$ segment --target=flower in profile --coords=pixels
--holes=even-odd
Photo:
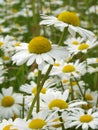
[[[64,44],[67,45],[77,45],[83,42],[84,40],[84,38],[78,37],[69,37],[65,42],[64,40]]]
[[[78,52],[87,53],[88,50],[91,49],[97,45],[98,45],[98,41],[97,43],[96,38],[92,38],[92,40],[87,40],[81,43],[76,44],[78,45],[72,44],[68,44],[67,50],[68,48],[69,53],[74,55],[78,53]]]
[[[45,14],[41,15],[42,20],[43,19],[40,23],[40,25],[46,25],[50,26],[53,25],[58,29],[62,31],[65,29],[63,28],[68,28],[69,33],[73,36],[77,35],[75,34],[78,33],[83,37],[85,38],[89,38],[89,39],[93,37],[94,37],[94,33],[88,30],[84,29],[80,27],[79,28],[80,22],[80,20],[78,16],[75,12],[63,11],[65,12],[61,12],[58,16],[58,17],[43,15]]]
[[[6,88],[2,88],[2,93],[0,93],[0,109],[1,113],[0,111],[0,117],[3,118],[7,118],[14,117],[15,114],[19,116],[20,116],[20,113],[22,109],[21,103],[22,105],[23,96],[22,95],[18,93],[14,93],[13,90],[13,88],[11,87],[7,88],[6,90]]]
[[[59,91],[47,91],[46,94],[42,95],[41,99],[43,103],[42,104],[43,109],[47,109],[46,108],[50,110],[55,110],[59,111],[70,110],[76,109],[75,106],[80,106],[78,105],[85,104],[86,104],[86,102],[78,100],[73,101],[71,102],[72,101],[67,101],[69,97],[69,89],[66,89],[63,93]],[[80,107],[76,107],[78,108]]]
[[[96,130],[98,129],[98,122],[97,124],[98,120],[98,111],[93,111],[93,109],[89,109],[89,110],[85,112],[85,111],[82,110],[78,111],[74,111],[74,113],[71,113],[70,121],[71,119],[70,127],[74,127],[74,125],[76,129],[77,129],[81,127],[82,127],[82,130],[88,130],[90,127],[92,130],[95,129],[93,130],[97,129]]]
[[[53,64],[55,59],[66,59],[67,55],[67,52],[65,48],[63,47],[58,46],[56,45],[52,45],[50,41],[46,38],[42,36],[36,36],[38,37],[34,37],[29,43],[30,44],[23,43],[19,45],[21,46],[17,47],[17,51],[15,55],[13,56],[12,57],[13,63],[16,63],[17,65],[21,65],[25,63],[26,62],[27,62],[27,66],[29,66],[33,64],[35,62],[39,65],[43,64],[44,63]]]
[[[60,124],[60,121],[56,122],[53,122],[53,121],[55,118],[54,114],[55,116],[56,112],[53,112],[53,113],[47,110],[43,110],[45,111],[41,111],[37,113],[33,113],[33,119],[29,119],[27,122],[29,130],[34,130],[32,129],[37,130],[42,129],[46,130],[46,129],[51,127],[51,126],[55,125],[59,122]],[[58,116],[57,118],[59,118]]]
[[[59,66],[57,67],[52,69],[51,74],[52,75],[58,75],[60,77],[67,77],[69,79],[72,77],[77,77],[78,78],[85,74],[86,73],[85,64],[84,62],[79,62],[79,60],[77,60],[73,63],[74,62],[70,62],[66,63],[68,62],[64,62]]]

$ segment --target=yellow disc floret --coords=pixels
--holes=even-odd
[[[64,66],[62,70],[63,73],[69,73],[75,71],[75,67],[73,65],[67,64],[69,65]]]
[[[86,93],[88,94],[85,94],[85,99],[91,101],[89,100],[93,100],[93,98],[91,94],[90,93]]]
[[[60,118],[57,118],[52,121],[57,124],[52,125],[52,127],[57,128],[61,127],[62,125],[60,121]]]
[[[5,55],[4,57],[3,55],[3,60],[7,61],[8,59],[9,61],[10,57]]]
[[[78,50],[85,50],[89,48],[89,45],[85,43],[83,43],[78,46]]]
[[[10,130],[10,127],[13,125],[8,125],[4,127],[3,130]]]
[[[30,53],[33,53],[40,54],[45,53],[51,50],[51,46],[50,42],[47,38],[40,36],[34,38],[29,42],[28,49]]]
[[[88,123],[89,122],[93,120],[93,117],[92,116],[88,114],[85,114],[80,117],[80,122]]]
[[[41,90],[41,93],[44,94],[45,94],[47,90],[44,86]],[[37,93],[37,87],[35,87],[32,89],[32,93],[35,94]]]
[[[2,100],[1,101],[2,106],[5,107],[10,107],[14,104],[14,100],[13,97],[9,96],[4,96]]]
[[[0,41],[0,48],[4,43]]]
[[[73,41],[72,44],[74,45],[78,45],[80,43],[77,41]]]
[[[13,125],[10,124],[8,125],[7,125],[1,130],[11,130],[11,126]],[[19,130],[17,129],[13,128],[15,129],[12,130]]]
[[[78,16],[77,16],[75,12],[71,12],[65,11],[67,12],[63,12],[58,15],[58,20],[62,21],[69,24],[76,26],[79,26],[80,25],[80,21]]]
[[[96,62],[98,62],[98,58],[96,58]]]
[[[44,119],[36,118],[38,119],[33,119],[29,124],[29,128],[33,130],[34,129],[39,129],[43,128],[44,125],[46,125],[46,121],[42,120]]]
[[[65,101],[61,99],[55,99],[51,101],[48,105],[49,109],[52,109],[56,107],[60,109],[64,109],[68,108],[68,103]]]

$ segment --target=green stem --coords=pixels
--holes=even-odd
[[[41,73],[40,69],[38,72],[37,85],[37,92],[40,87],[41,74]],[[40,108],[40,93],[37,97],[37,99],[36,104],[37,102],[36,107],[36,112],[39,112]]]
[[[23,95],[23,100],[22,111],[22,120],[24,117],[24,112],[25,100],[24,96]]]
[[[44,84],[44,83],[48,77],[49,74],[53,66],[54,65],[50,65],[45,75],[44,76],[44,77],[41,83],[40,82],[40,87],[39,87],[35,96],[30,107],[29,111],[28,112],[27,119],[25,120],[27,120],[31,117],[33,109],[37,99],[38,95],[39,95],[42,88]]]
[[[74,100],[74,92],[72,83],[72,79],[70,79],[71,92],[71,100]]]
[[[74,77],[75,80],[77,84],[81,94],[84,100],[85,100],[85,96],[84,93],[83,93],[81,88],[79,84],[77,79]]]
[[[65,27],[64,29],[59,40],[58,45],[61,46],[62,46],[64,39],[64,37],[66,29]]]

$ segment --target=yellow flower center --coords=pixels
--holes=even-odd
[[[10,129],[12,125],[11,124],[6,126],[2,129],[5,130],[10,130]],[[12,129],[15,130],[19,130],[17,129]]]
[[[73,41],[72,44],[77,45],[80,43],[77,41]]]
[[[62,21],[69,24],[76,26],[79,26],[80,25],[80,21],[78,16],[77,16],[75,12],[70,12],[66,11],[68,12],[63,12],[58,15],[58,20]]]
[[[16,46],[20,46],[20,43],[18,42],[14,45]]]
[[[68,108],[68,103],[65,101],[61,99],[55,99],[51,101],[48,105],[49,109],[54,109],[52,108],[56,107],[60,109],[64,109]]]
[[[12,9],[12,10],[13,13],[17,13],[19,11],[16,9]]]
[[[34,38],[29,42],[28,49],[30,53],[32,53],[41,54],[47,52],[51,50],[51,45],[48,39],[44,37],[40,36]]]
[[[59,122],[56,124],[52,125],[52,127],[57,128],[58,128],[62,126],[60,122],[59,124],[60,119],[58,118],[57,118],[53,120],[54,123]]]
[[[63,79],[62,82],[63,83],[67,83],[69,81],[67,79]]]
[[[78,46],[78,50],[85,50],[89,48],[89,45],[85,43],[83,43]]]
[[[96,62],[98,62],[98,58],[96,58]]]
[[[34,129],[39,129],[44,128],[42,127],[46,125],[46,122],[42,119],[37,118],[37,119],[32,120],[29,124],[29,128]]]
[[[8,125],[4,127],[3,130],[10,130],[10,127],[13,125]]]
[[[2,106],[7,107],[9,107],[13,105],[14,104],[14,100],[13,97],[9,96],[4,96],[1,102]]]
[[[70,83],[69,84],[70,87],[72,85],[73,86],[77,85],[77,82],[73,81]]]
[[[53,67],[54,66],[58,66],[56,67],[60,66],[60,63],[54,63]]]
[[[88,110],[88,109],[92,108],[92,104],[83,104],[82,107],[84,110]]]
[[[3,31],[2,27],[0,25],[0,33],[4,32]]]
[[[88,93],[89,94],[85,94],[85,99],[88,100],[93,100],[93,99],[92,95]]]
[[[0,42],[0,47],[5,43],[1,42]]]
[[[45,94],[47,90],[44,86],[41,90],[41,93],[44,94]],[[37,90],[37,87],[35,87],[32,89],[32,93],[36,94]]]
[[[80,117],[80,122],[82,122],[87,123],[93,120],[93,117],[91,115],[87,114],[84,115]]]
[[[75,67],[74,66],[69,64],[69,65],[64,66],[62,70],[63,73],[69,73],[75,71]]]
[[[11,58],[8,56],[3,56],[3,60],[9,60]]]

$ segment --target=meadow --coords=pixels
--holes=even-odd
[[[0,130],[98,130],[98,1],[96,0],[0,0]]]

